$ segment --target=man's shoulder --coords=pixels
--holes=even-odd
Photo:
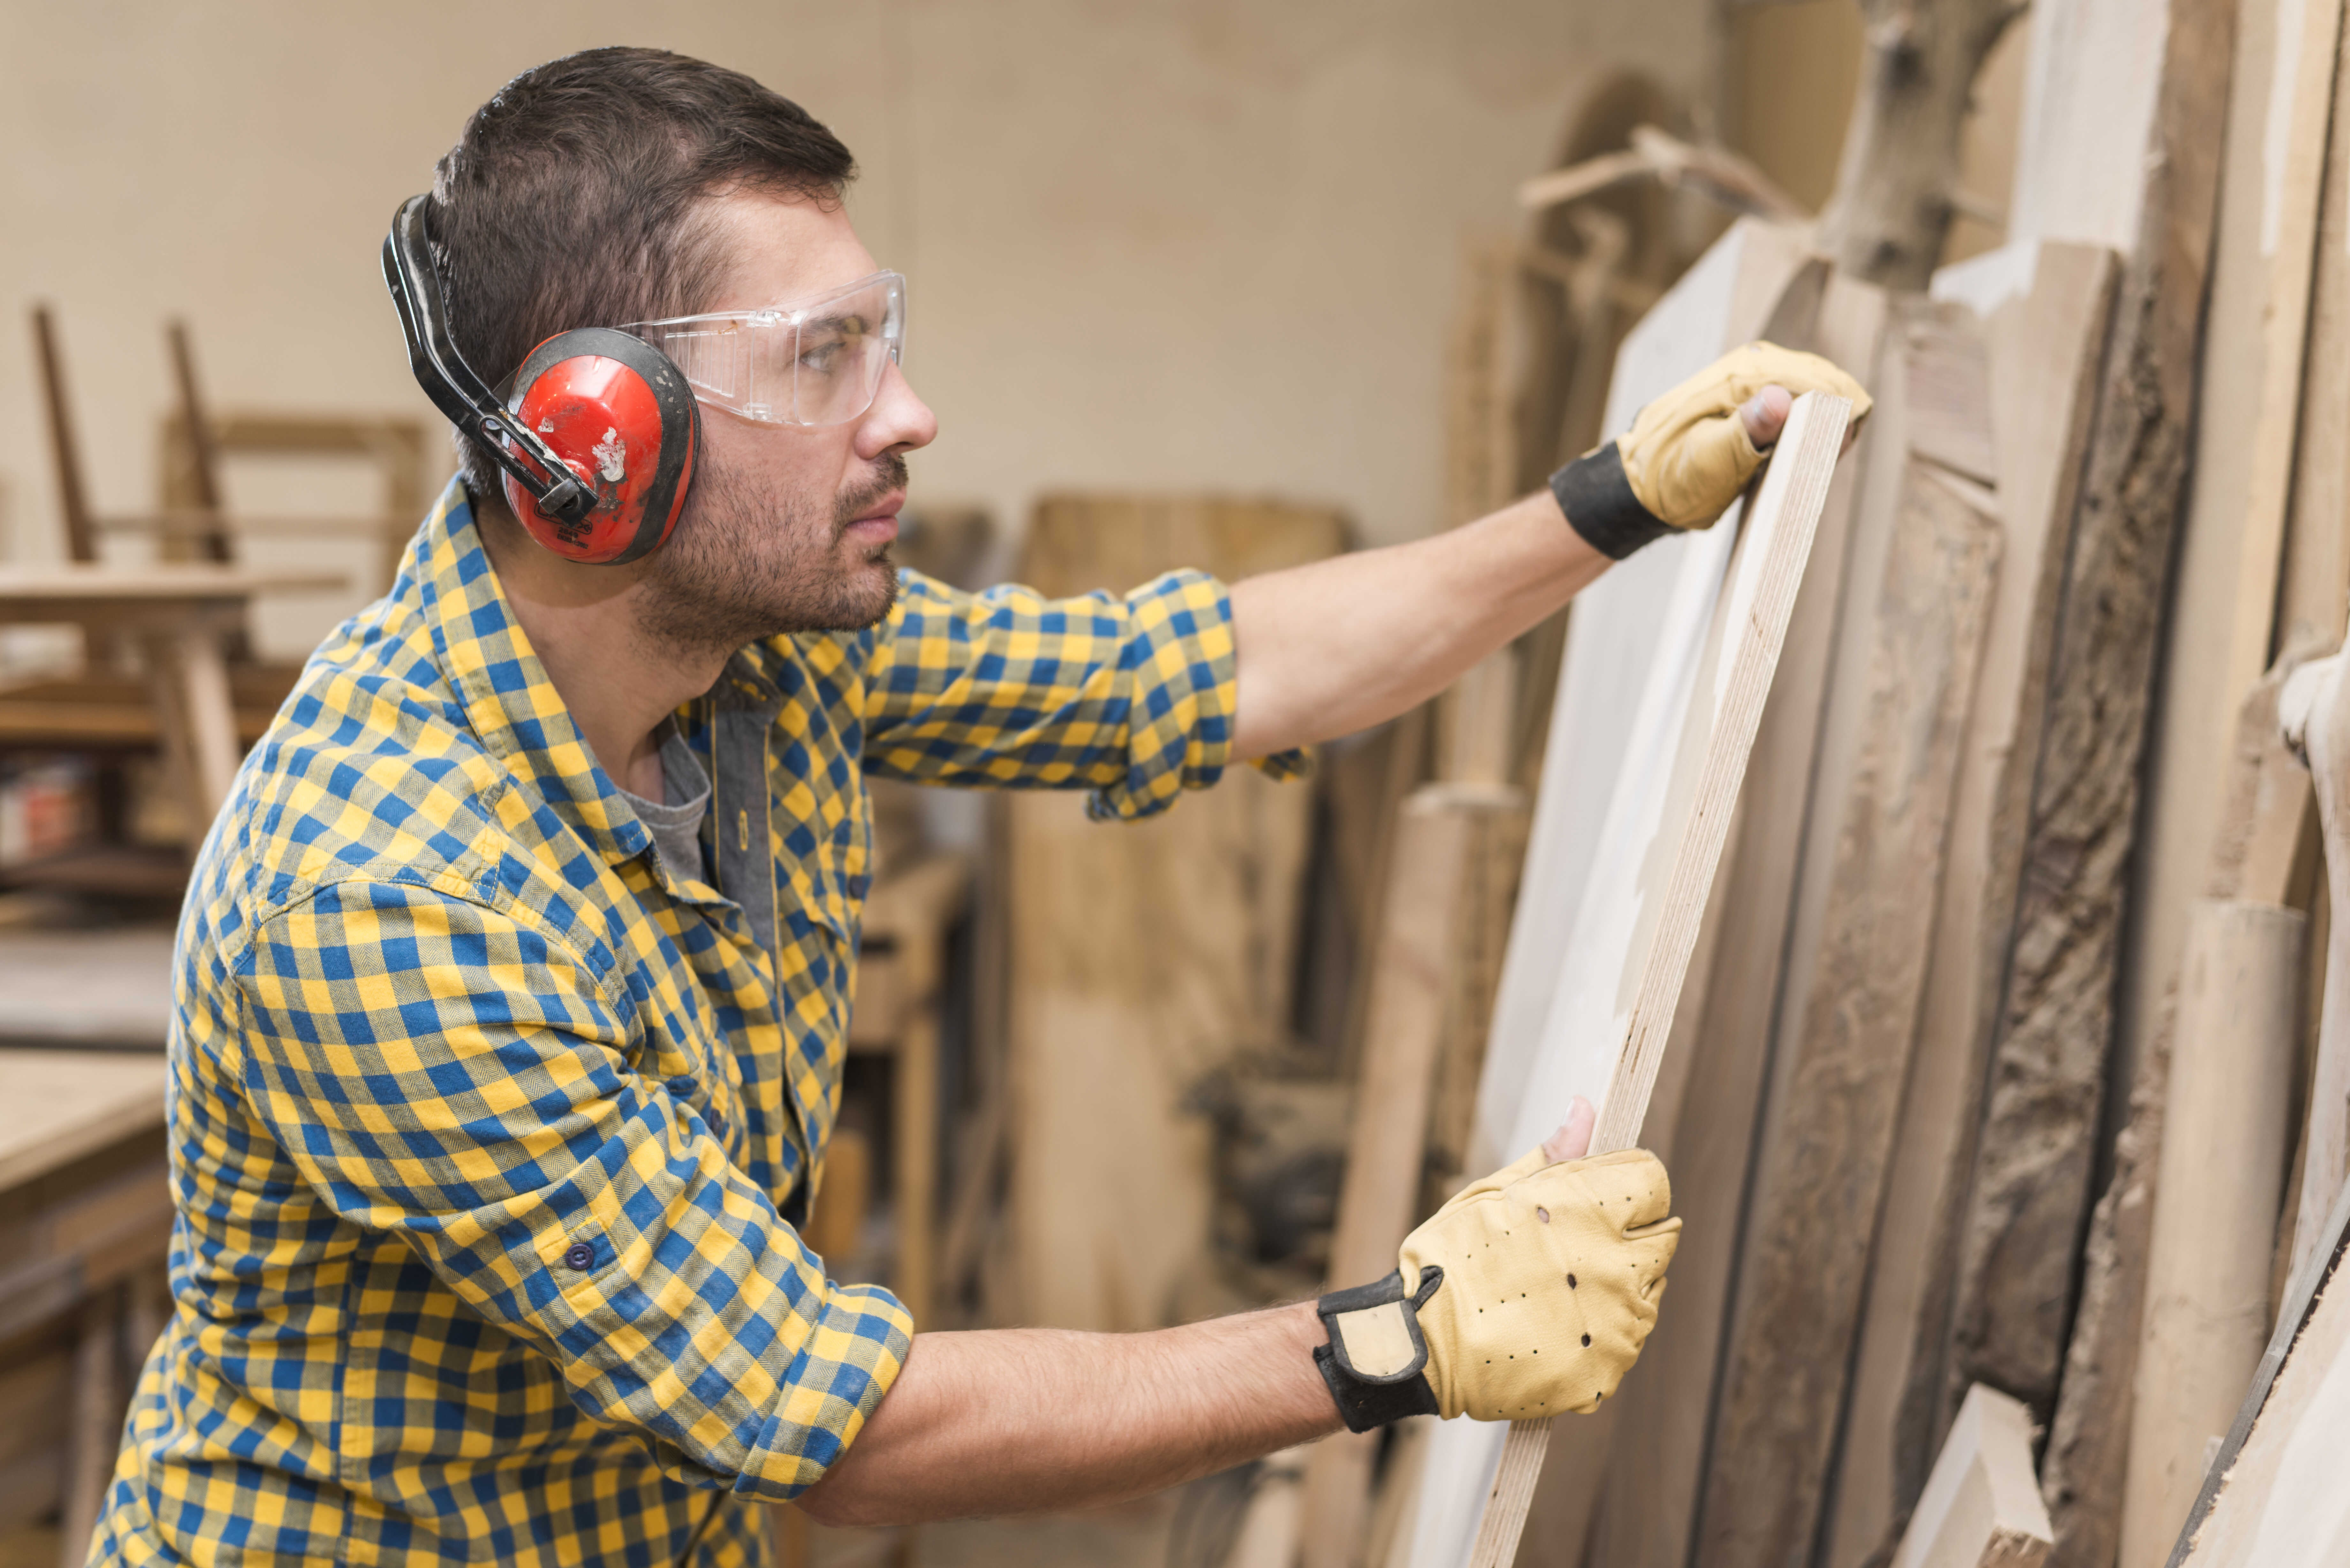
[[[312,655],[286,701],[246,763],[197,875],[213,879],[213,894],[235,896],[255,919],[337,881],[373,878],[471,887],[494,875],[500,840],[512,836],[514,813],[499,807],[515,780],[471,727],[461,698],[432,655],[432,644],[410,607],[391,598],[345,623]]]

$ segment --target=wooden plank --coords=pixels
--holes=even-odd
[[[61,1491],[58,1568],[76,1568],[85,1560],[120,1445],[125,1395],[120,1367],[120,1292],[109,1290],[85,1307],[79,1316],[73,1362],[73,1382]]]
[[[1991,1061],[1986,1117],[1957,1232],[1952,1319],[1939,1422],[1974,1381],[1989,1382],[2045,1409],[2054,1392],[2095,1150],[2113,1013],[2114,968],[2140,804],[2140,761],[2189,445],[2204,290],[2211,253],[2220,145],[2234,36],[2233,0],[2173,0],[2161,42],[2160,82],[2144,158],[2137,244],[2125,266],[2052,656],[2050,697],[2025,851],[2023,886]]]
[[[2226,649],[2222,658],[2172,657],[2162,727],[2171,737],[2148,770],[2157,807],[2141,857],[2145,915],[2126,966],[2125,1071],[2131,1081],[2131,1119],[2116,1145],[2113,1179],[2094,1217],[2047,1471],[2065,1560],[2100,1561],[2114,1552],[2157,1175],[2174,1015],[2168,986],[2182,944],[2178,922],[2190,890],[2274,901],[2287,897],[2300,865],[2308,784],[2280,753],[2254,711],[2274,701],[2272,680],[2245,698],[2244,672],[2265,660],[2272,632],[2287,665],[2338,635],[2342,616],[2345,458],[2338,431],[2350,391],[2337,335],[2310,336],[2303,327],[2338,321],[2350,290],[2350,258],[2345,258],[2345,127],[2322,124],[2341,89],[2338,5],[2248,10],[2230,132],[2231,179],[2210,307],[2214,352],[2207,353],[2199,482],[2174,613],[2174,647]],[[2223,776],[2213,776],[2220,752],[2196,733],[2216,713],[2236,714],[2240,738]],[[2280,590],[2278,522],[2291,493]],[[2267,136],[2250,135],[2255,110],[2265,107]]]
[[[1570,620],[1545,742],[1540,802],[1531,829],[1494,1008],[1466,1168],[1487,1169],[1507,1158],[1565,979],[1559,955],[1575,950],[1575,927],[1603,844],[1611,842],[1610,801],[1640,797],[1621,776],[1641,725],[1659,727],[1687,696],[1686,664],[1720,586],[1730,534],[1664,539],[1611,571],[1578,597]],[[1744,221],[1733,226],[1627,337],[1616,359],[1605,430],[1623,430],[1641,404],[1758,331],[1811,263],[1801,235]],[[1498,1430],[1457,1421],[1438,1426],[1428,1438],[1409,1530],[1399,1541],[1397,1556],[1416,1564],[1463,1561],[1503,1441]],[[1555,1468],[1566,1520],[1544,1519],[1545,1532],[1580,1541],[1603,1469],[1614,1406],[1563,1429],[1567,1458]],[[1554,1090],[1547,1108],[1563,1115],[1567,1100]]]
[[[2328,1218],[2324,1242],[2293,1275],[2279,1320],[2231,1428],[2209,1465],[2201,1490],[2168,1559],[2168,1568],[2326,1568],[2350,1558],[2350,1534],[2342,1506],[2341,1456],[2350,1442],[2350,1299],[2340,1267],[2350,1235],[2350,1189],[2345,1189]]]
[[[2001,591],[1994,597],[1954,796],[1922,1016],[1885,1190],[1844,1422],[1825,1558],[1826,1568],[1856,1568],[1898,1537],[1939,1449],[1941,1433],[1927,1421],[1904,1426],[1916,1390],[1928,1412],[1939,1408],[1951,1225],[1963,1192],[2013,911],[2061,581],[2089,432],[2118,258],[2102,246],[2026,241],[1941,274],[1936,295],[1968,303],[1983,320],[2003,544]]]
[[[2286,129],[2282,147],[2270,146],[2260,248],[2268,261],[2258,418],[2252,428],[2249,493],[2233,520],[2239,552],[2234,606],[2221,672],[2222,692],[2230,697],[2250,689],[2270,664],[2289,496],[2293,481],[2326,151],[2334,106],[2343,11],[2340,0],[2302,0],[2279,9],[2279,53],[2273,89],[2288,96],[2269,105],[2270,125]]]
[[[1790,1012],[1780,1054],[1786,1079],[1752,1192],[1743,1296],[1719,1397],[1699,1550],[1704,1560],[1775,1562],[1801,1556],[1816,1536],[1898,1112],[1925,989],[1938,901],[1919,893],[1939,886],[1950,810],[2000,562],[2000,520],[1990,494],[1925,459],[1913,439],[1884,576],[1877,589],[1858,745],[1837,822],[1822,824],[1834,846],[1818,949]],[[1963,336],[1945,330],[1932,339],[1931,354]],[[1988,432],[1987,400],[1973,411]]]
[[[2134,1067],[2127,1122],[2116,1140],[2113,1174],[2091,1217],[2083,1265],[2083,1281],[2043,1469],[2044,1489],[2057,1532],[2059,1563],[2110,1564],[2118,1550],[2134,1397],[2176,1013],[2167,1007]],[[2279,826],[2300,818],[2293,787],[2306,794],[2306,777],[2278,740],[2277,705],[2288,670],[2281,666],[2259,683],[2243,705],[2229,771],[2230,784],[2201,896],[2280,904],[2287,896],[2291,859],[2275,849]]]
[[[2023,1404],[1979,1383],[1969,1391],[1922,1492],[1915,1513],[1893,1559],[1893,1568],[2039,1568],[2053,1547],[2052,1531],[2032,1464],[2033,1425]]]
[[[2350,606],[2350,442],[2340,438],[2350,427],[2350,115],[2340,111],[2350,92],[2350,49],[2338,49],[2333,119],[2319,221],[2299,410],[2300,427],[2277,607],[2278,649],[2328,649],[2340,639]]]
[[[1667,1058],[1685,1060],[1690,1080],[1677,1106],[1653,1105],[1646,1139],[1674,1172],[1676,1206],[1685,1226],[1672,1272],[1673,1311],[1660,1316],[1638,1373],[1617,1394],[1604,1449],[1592,1453],[1596,1418],[1557,1428],[1531,1531],[1552,1539],[1576,1537],[1584,1521],[1578,1466],[1605,1467],[1605,1494],[1589,1529],[1595,1563],[1684,1563],[1703,1478],[1713,1378],[1720,1361],[1762,1080],[1769,1057],[1794,896],[1857,511],[1896,465],[1878,457],[1901,446],[1899,410],[1880,405],[1839,472],[1824,514],[1748,766],[1733,847],[1709,911],[1721,922],[1700,998],[1685,993],[1676,1028],[1688,1027]],[[1879,345],[1886,330],[1887,297],[1876,287],[1833,276],[1809,304],[1810,321],[1773,320],[1773,340],[1819,351],[1881,389]]]
[[[1004,1308],[1014,1321],[1098,1331],[1155,1327],[1174,1313],[1176,1286],[1202,1262],[1211,1228],[1210,1129],[1182,1104],[1199,1077],[1239,1050],[1282,1041],[1289,1023],[1294,948],[1313,805],[1312,794],[1238,767],[1220,784],[1142,824],[1090,823],[1079,796],[1049,791],[1006,799],[1009,929],[1009,1255],[1018,1296]],[[1047,595],[1127,590],[1173,566],[1196,566],[1229,580],[1335,554],[1343,545],[1344,521],[1330,508],[1215,498],[1063,496],[1039,502],[1017,573]]]
[[[1685,722],[1653,782],[1665,786],[1645,832],[1618,842],[1639,846],[1638,861],[1607,868],[1625,879],[1615,909],[1637,911],[1621,953],[1629,995],[1612,986],[1603,1001],[1621,1032],[1592,1141],[1595,1153],[1632,1147],[1638,1138],[1786,629],[1843,442],[1851,407],[1844,400],[1809,393],[1797,400],[1751,512],[1740,528],[1739,549],[1707,637]],[[1470,1557],[1471,1568],[1498,1568],[1513,1561],[1548,1442],[1551,1422],[1514,1421]],[[1572,999],[1583,955],[1570,951],[1563,993]],[[1559,1050],[1540,1066],[1574,1071],[1589,1067]],[[1556,1104],[1555,1093],[1533,1103]]]
[[[2267,1290],[2276,1210],[2283,1182],[2291,1082],[2298,1054],[2300,988],[2307,920],[2301,912],[2269,904],[2205,899],[2192,912],[2170,1071],[2157,1204],[2153,1220],[2119,1545],[2120,1568],[2155,1568],[2164,1561],[2199,1487],[2210,1441],[2224,1431],[2259,1361],[2271,1321]]]
[[[137,1132],[163,1125],[165,1071],[161,1054],[80,1052],[69,1050],[0,1050],[0,1101],[12,1108],[0,1122],[0,1191],[6,1191]]]
[[[1419,1214],[1422,1157],[1445,1026],[1476,814],[1516,806],[1515,792],[1438,784],[1416,791],[1399,813],[1383,914],[1371,964],[1371,992],[1347,1152],[1330,1254],[1328,1288],[1376,1280],[1395,1267],[1397,1251]],[[1378,1433],[1339,1433],[1312,1447],[1307,1457],[1299,1519],[1304,1568],[1350,1568],[1359,1555]]]
[[[2304,1264],[2324,1237],[2324,1220],[2350,1179],[2350,919],[2330,921],[2317,1053],[2307,1089],[2300,1191],[2293,1220],[2293,1266]],[[2288,680],[2278,704],[2282,733],[2305,762],[2314,784],[2329,888],[2350,891],[2350,679],[2346,679],[2344,654],[2303,665]]]

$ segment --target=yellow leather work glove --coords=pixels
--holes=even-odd
[[[1316,1306],[1331,1337],[1315,1355],[1349,1429],[1360,1431],[1411,1413],[1510,1420],[1593,1409],[1616,1388],[1651,1331],[1681,1222],[1670,1216],[1669,1181],[1656,1157],[1638,1148],[1558,1163],[1539,1149],[1457,1194],[1403,1242],[1398,1271],[1377,1283],[1326,1295]]]
[[[1850,375],[1821,357],[1756,341],[1732,351],[1640,410],[1630,431],[1560,469],[1550,486],[1571,524],[1594,547],[1617,560],[1669,531],[1708,527],[1734,502],[1762,461],[1739,410],[1769,385],[1779,385],[1796,396],[1817,389],[1851,399],[1856,427],[1872,407],[1867,392]]]

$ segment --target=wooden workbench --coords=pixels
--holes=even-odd
[[[131,1379],[163,1324],[163,1270],[172,1220],[164,1128],[165,1064],[160,1052],[0,1049],[0,1539],[38,1528],[57,1514],[58,1562],[78,1564],[112,1468]]]

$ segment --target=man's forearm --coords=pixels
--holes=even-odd
[[[1242,581],[1231,588],[1239,671],[1234,756],[1245,760],[1353,732],[1400,713],[1442,691],[1479,660],[1556,610],[1611,563],[1569,525],[1552,493],[1544,490],[1467,526],[1398,545],[1351,554]]]
[[[1311,1355],[1325,1336],[1311,1302],[1150,1333],[1109,1334],[1034,1329],[919,1334],[900,1375],[849,1449],[799,1502],[811,1516],[827,1524],[900,1523],[1099,1504],[1156,1490],[1339,1428],[1338,1413]]]

